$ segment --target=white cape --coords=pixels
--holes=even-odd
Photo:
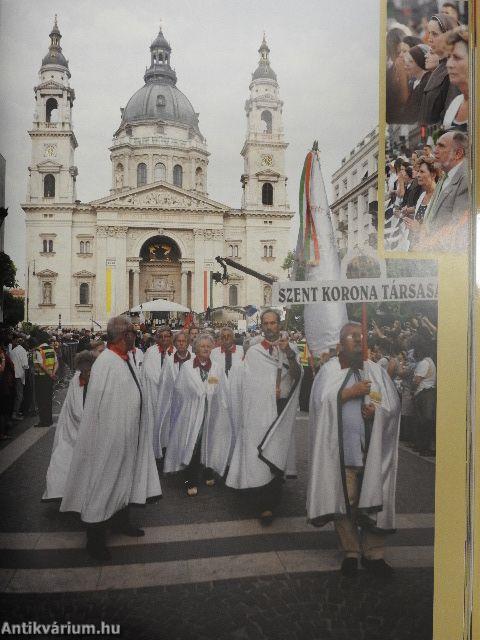
[[[339,422],[338,399],[339,392],[348,375],[349,369],[341,369],[338,358],[333,358],[323,366],[316,377],[311,391],[310,414],[309,478],[307,492],[307,517],[313,524],[320,526],[347,513],[347,504],[344,474],[341,422]],[[395,496],[398,455],[398,444],[400,413],[400,403],[397,391],[385,370],[370,360],[364,363],[364,377],[372,382],[371,397],[376,406],[375,415],[369,441],[359,501],[357,519],[359,523],[372,529],[391,533],[395,527]]]
[[[302,371],[299,379],[291,388],[287,403],[280,415],[277,415],[277,406],[275,393],[279,361],[265,349],[259,342],[249,347],[244,360],[242,399],[243,422],[237,437],[226,481],[227,486],[237,489],[253,488],[266,485],[279,473],[295,475],[292,463],[294,456],[294,426],[298,404]]]
[[[211,468],[220,475],[224,473],[227,465],[232,436],[227,406],[225,400],[225,380],[218,362],[213,362],[207,379],[202,382],[199,368],[192,367],[195,360],[191,359],[182,365],[176,381],[172,398],[171,413],[170,438],[165,458],[164,473],[178,472],[189,465],[198,439],[202,431],[201,461],[204,466]]]
[[[50,462],[46,476],[46,488],[42,498],[45,501],[59,499],[63,497],[66,482],[70,468],[74,448],[83,411],[84,386],[80,386],[80,372],[76,371],[71,381],[58,419]]]
[[[170,396],[165,399],[162,395],[162,385],[164,373],[168,370],[170,355],[164,355],[163,365],[161,354],[156,343],[146,350],[141,370],[141,376],[142,386],[144,390],[144,410],[145,414],[144,418],[147,426],[147,430],[151,433],[155,458],[163,458],[162,449],[165,445],[165,437],[162,433],[162,427],[169,424],[170,404]]]
[[[143,504],[150,498],[157,498],[162,495],[150,436],[141,417],[142,397],[128,364],[111,350],[107,349],[97,358],[92,368],[87,396],[60,511],[78,511],[83,521],[91,524],[107,520],[118,511],[130,503]]]

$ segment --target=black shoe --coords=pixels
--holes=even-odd
[[[356,576],[358,571],[358,561],[356,557],[346,557],[342,562],[340,570],[343,576],[350,578]]]
[[[111,560],[111,555],[109,551],[106,546],[97,544],[91,542],[87,542],[86,549],[91,558],[97,561],[102,562],[106,562]]]
[[[361,562],[362,566],[375,576],[379,578],[386,579],[393,577],[394,569],[382,559],[369,559],[363,556],[362,555]]]
[[[261,526],[265,527],[269,526],[273,523],[274,517],[274,513],[270,510],[266,510],[260,514],[259,519]]]

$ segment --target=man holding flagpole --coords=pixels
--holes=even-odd
[[[357,572],[359,556],[364,567],[378,577],[389,578],[394,571],[383,559],[386,534],[395,532],[395,500],[400,412],[400,404],[397,392],[386,371],[375,363],[363,360],[363,338],[361,324],[349,322],[341,329],[337,357],[332,359],[322,367],[313,384],[310,403],[310,452],[307,497],[307,517],[317,527],[333,521],[344,556],[340,570],[344,576],[353,577]]]

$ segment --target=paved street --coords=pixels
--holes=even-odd
[[[179,477],[162,478],[163,501],[134,510],[134,520],[147,530],[144,538],[111,537],[112,561],[101,567],[88,559],[83,549],[84,535],[80,522],[73,515],[59,514],[56,506],[40,502],[55,430],[32,429],[34,418],[15,427],[16,438],[0,451],[2,517],[0,527],[0,579],[3,619],[12,623],[24,621],[121,624],[122,638],[155,638],[168,640],[285,638],[347,640],[430,639],[433,589],[434,493],[435,464],[402,447],[400,451],[397,504],[397,533],[389,539],[388,559],[397,570],[393,582],[382,585],[362,570],[355,580],[346,580],[337,572],[340,561],[332,526],[318,530],[306,524],[304,512],[306,484],[306,414],[298,414],[297,423],[298,479],[286,482],[279,517],[269,529],[260,528],[250,505],[242,496],[222,486],[202,487],[197,498],[187,498]]]

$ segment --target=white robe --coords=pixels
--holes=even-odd
[[[149,499],[157,498],[162,495],[150,436],[141,417],[142,397],[127,362],[107,348],[97,359],[92,368],[87,396],[60,511],[78,511],[83,521],[89,523],[103,522],[130,503],[143,504]]]
[[[221,389],[225,396],[224,401],[228,409],[228,414],[230,423],[231,437],[230,449],[227,463],[230,464],[238,434],[243,424],[242,405],[242,396],[244,369],[243,359],[244,355],[243,347],[236,345],[236,349],[232,356],[232,364],[227,376],[225,372],[225,365],[226,355],[222,351],[220,346],[213,349],[210,356],[212,361],[218,362],[224,379]]]
[[[163,458],[162,447],[166,446],[162,434],[162,426],[169,423],[170,401],[165,401],[161,393],[163,375],[168,368],[168,362],[173,356],[166,354],[162,365],[162,355],[159,350],[157,344],[153,344],[145,353],[141,371],[141,378],[144,391],[144,404],[145,418],[147,429],[150,433],[152,438],[154,454],[157,459]]]
[[[80,385],[80,372],[76,371],[71,381],[58,419],[50,462],[46,476],[46,487],[42,500],[47,501],[63,498],[65,486],[70,468],[74,447],[77,439],[78,431],[83,412],[84,387]]]
[[[142,350],[135,346],[134,350],[128,352],[128,354],[131,364],[135,366],[138,371],[141,371],[141,369],[143,362],[144,358],[144,354]]]
[[[198,439],[202,433],[201,461],[204,466],[211,468],[221,476],[225,472],[231,443],[231,432],[227,406],[225,402],[224,377],[217,362],[213,362],[206,381],[201,380],[200,369],[193,366],[194,358],[182,365],[176,381],[172,399],[170,437],[164,464],[164,472],[168,473],[180,471],[189,465]]]
[[[338,395],[350,369],[341,369],[338,358],[333,358],[324,365],[315,378],[311,393],[310,414],[309,478],[307,492],[307,517],[313,524],[320,526],[347,513],[347,503],[343,475],[344,471],[341,430],[338,410],[339,406]],[[370,398],[376,407],[370,438],[358,508],[358,522],[374,530],[393,531],[395,526],[395,494],[398,453],[398,444],[400,413],[400,403],[397,391],[386,371],[375,363],[368,361],[364,363],[364,378],[372,381]]]
[[[271,355],[262,345],[259,341],[248,348],[244,361],[243,383],[241,392],[243,423],[237,437],[226,481],[227,486],[237,489],[253,488],[263,486],[271,482],[277,473],[295,476],[294,459],[294,426],[303,371],[300,369],[300,377],[295,384],[284,366],[288,364],[285,354],[276,347]],[[287,383],[290,387],[288,401],[281,413],[277,416],[276,389],[278,369],[282,371],[282,386]],[[295,350],[294,345],[289,346]]]

